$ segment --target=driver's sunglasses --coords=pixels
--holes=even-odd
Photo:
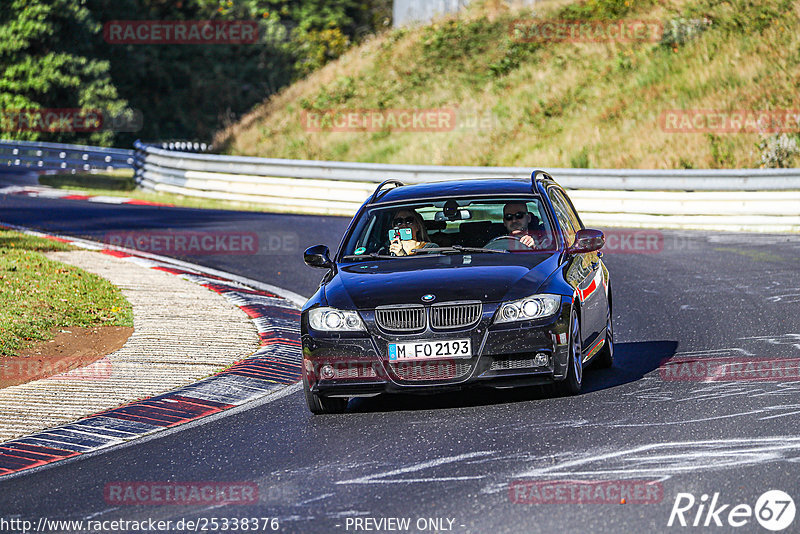
[[[519,220],[524,218],[528,213],[528,212],[519,211],[513,214],[509,213],[504,215],[504,219],[507,221],[511,221],[515,219]]]
[[[413,216],[409,216],[404,218],[400,217],[394,219],[393,221],[393,225],[394,227],[398,227],[402,225],[410,225],[414,223],[415,222],[415,218]]]

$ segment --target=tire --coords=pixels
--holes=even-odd
[[[611,310],[609,309],[607,320],[605,343],[599,352],[596,357],[596,366],[599,368],[610,368],[613,366],[614,352],[613,325],[612,323]]]
[[[568,352],[569,352],[567,375],[565,379],[556,383],[559,392],[564,396],[570,396],[579,394],[582,386],[583,370],[582,343],[580,333],[580,323],[576,312],[573,310],[571,314],[570,323],[570,335]]]
[[[309,409],[314,415],[329,414],[339,414],[345,412],[348,402],[347,398],[322,397],[311,392],[307,377],[305,371],[302,371],[305,397]]]

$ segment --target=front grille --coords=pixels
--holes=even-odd
[[[449,360],[447,361],[403,362],[394,363],[390,364],[393,371],[398,377],[404,380],[450,380],[462,377],[468,374],[472,370],[472,365],[468,363],[462,363]]]
[[[438,328],[442,329],[467,327],[475,323],[480,319],[482,311],[482,303],[478,302],[467,302],[463,303],[446,303],[435,305],[431,307],[431,324],[433,328]]]
[[[425,328],[425,310],[423,306],[414,306],[412,307],[395,307],[377,308],[375,317],[379,327],[387,331],[405,332],[421,330]]]

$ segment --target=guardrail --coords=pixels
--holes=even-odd
[[[0,140],[0,167],[9,170],[50,171],[75,171],[107,170],[123,168],[133,168],[134,154],[133,150],[66,144],[5,140]]]
[[[800,230],[800,169],[688,170],[545,169],[562,185],[571,190],[570,195],[587,225],[711,229],[779,232]],[[194,196],[264,204],[268,208],[276,211],[342,215],[352,215],[380,181],[391,178],[411,184],[424,182],[483,177],[530,177],[531,168],[505,167],[456,167],[308,161],[226,156],[175,152],[137,142],[135,163],[137,182],[143,188]]]
[[[263,204],[267,209],[283,212],[352,215],[380,182],[391,177],[409,184],[478,177],[529,177],[531,168],[430,166],[311,161],[225,156],[169,150],[164,147],[205,150],[200,143],[173,142],[159,147],[136,142],[134,150],[50,143],[0,140],[0,168],[36,171],[86,171],[135,167],[137,183],[143,188],[192,196]],[[800,169],[672,170],[545,169],[570,191],[570,196],[587,224],[605,226],[714,229],[771,232],[800,231]]]

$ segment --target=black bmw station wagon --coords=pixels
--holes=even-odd
[[[603,234],[597,230],[585,229],[565,191],[546,173],[536,170],[530,179],[475,179],[408,185],[392,180],[382,183],[356,213],[334,258],[323,244],[306,249],[304,259],[309,266],[327,269],[320,286],[302,310],[303,381],[309,409],[314,413],[344,412],[349,398],[395,392],[428,393],[474,386],[507,387],[554,383],[565,394],[580,393],[584,367],[593,362],[607,368],[613,361],[612,295],[609,273],[602,260]]]

